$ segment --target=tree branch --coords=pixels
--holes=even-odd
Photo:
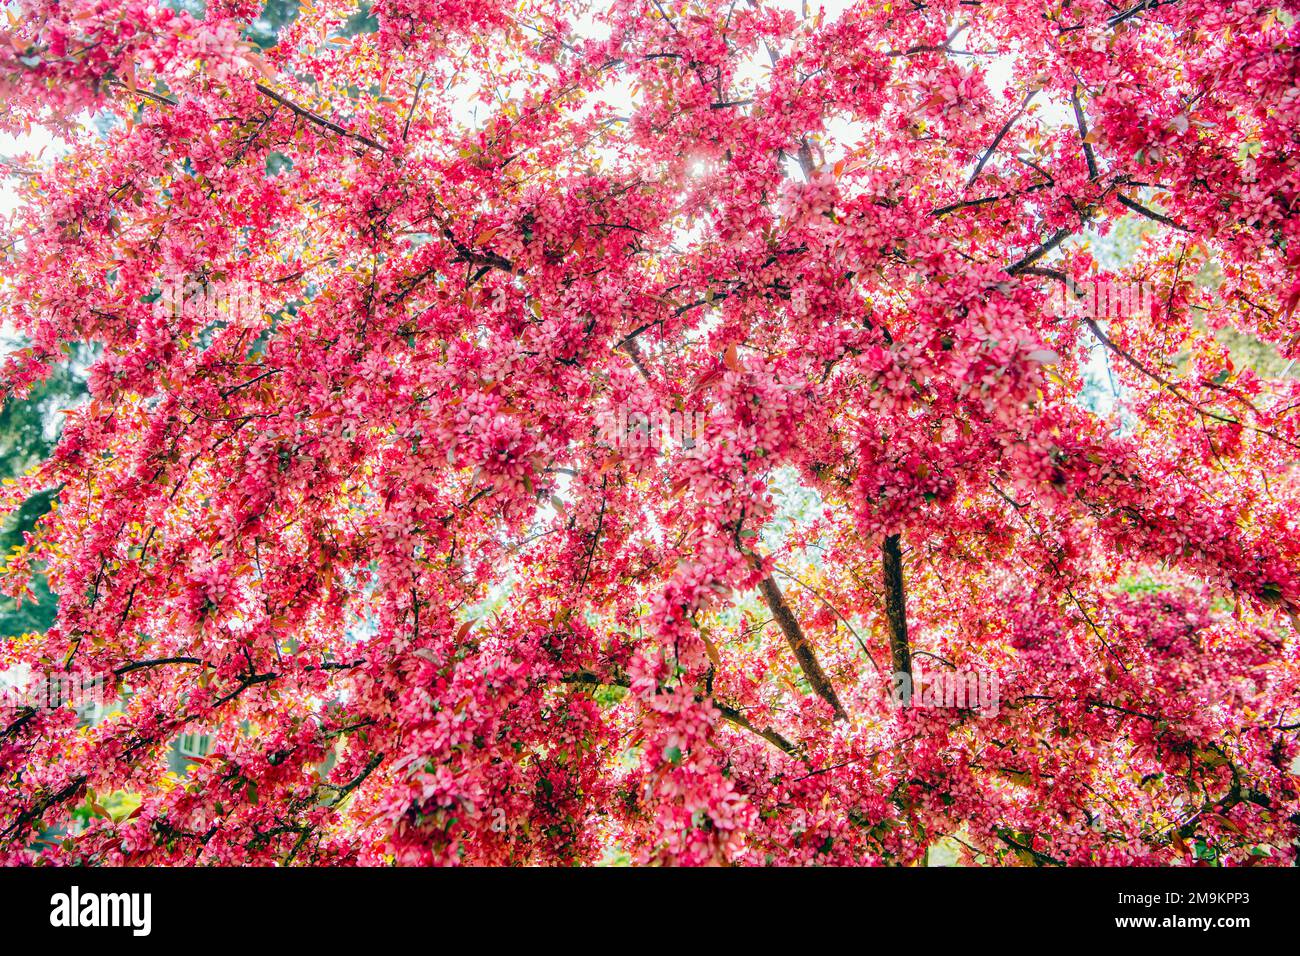
[[[1091,145],[1088,140],[1089,133],[1085,116],[1079,98],[1079,88],[1077,84],[1070,95],[1084,154],[1091,180],[1095,180],[1099,174],[1095,155]]]
[[[1067,238],[1073,234],[1073,230],[1062,227],[1038,247],[1004,270],[1010,275],[1014,275],[1026,269],[1060,244]]]
[[[1181,231],[1189,231],[1186,227],[1171,218],[1156,212],[1142,204],[1121,194],[1117,193],[1116,198],[1124,206],[1151,220]]]
[[[1300,448],[1300,444],[1292,441],[1273,430],[1253,425],[1235,418],[1205,409],[1181,390],[1178,386],[1161,374],[1148,368],[1129,352],[1115,343],[1094,319],[1085,316],[1083,322],[1097,341],[1143,375],[1155,382],[1202,417],[1223,423],[1237,426],[1273,439],[1294,448]],[[1083,294],[1069,276],[1060,270],[1038,267],[1027,267],[1022,270],[1026,275],[1036,275],[1062,282],[1075,295]]]
[[[759,582],[759,589],[769,609],[785,636],[802,671],[816,693],[832,707],[835,720],[846,719],[847,715],[832,684],[821,667],[811,645],[772,576],[768,575]]]
[[[746,718],[741,711],[714,698],[712,702],[727,721],[760,737],[791,756],[802,756],[802,749],[772,728],[759,728]],[[604,678],[592,672],[584,670],[559,678],[562,683],[585,685],[629,687],[631,682],[627,678],[617,677]]]
[[[906,600],[899,533],[886,536],[882,550],[882,562],[885,596],[886,615],[888,620],[891,652],[895,673],[906,673],[910,679],[912,674],[911,661],[912,654],[909,641],[906,614]]]
[[[968,187],[976,181],[987,162],[997,150],[1001,142],[1009,132],[1019,118],[1025,111],[1036,94],[1037,90],[1031,90],[1024,97],[1019,107],[1007,120],[998,132],[990,145],[981,157],[976,167],[967,182]]]
[[[714,706],[718,708],[724,718],[733,724],[752,733],[757,735],[791,756],[801,756],[800,748],[772,728],[758,728],[739,711],[714,699]]]
[[[880,666],[855,629],[845,616],[823,595],[811,586],[787,570],[779,566],[774,568],[784,576],[795,582],[818,598],[845,626],[853,636],[855,640],[872,665],[876,672],[880,674]]]
[[[259,83],[254,86],[259,92],[291,111],[296,115],[313,123],[347,138],[353,139],[369,147],[382,152],[387,152],[387,147],[375,140],[362,134],[353,132],[330,120],[310,110],[296,104],[282,96],[263,84]]]
[[[178,656],[138,661],[125,665],[114,670],[114,675],[120,677],[133,671],[174,664],[199,665],[203,664],[201,658]]]

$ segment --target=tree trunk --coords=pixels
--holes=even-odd
[[[906,599],[903,576],[900,535],[892,534],[885,538],[882,557],[886,615],[888,620],[891,654],[895,673],[906,673],[911,678],[911,652],[908,635],[906,612]]]

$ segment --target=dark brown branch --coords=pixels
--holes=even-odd
[[[1116,198],[1123,205],[1133,211],[1151,220],[1181,231],[1188,231],[1187,227],[1179,223],[1171,218],[1156,212],[1142,204],[1121,194],[1117,193]]]
[[[1063,703],[1077,703],[1086,706],[1118,713],[1127,716],[1140,718],[1152,722],[1158,722],[1162,719],[1152,714],[1134,710],[1092,698],[1059,698],[1047,695],[1033,694],[1027,694],[1017,698],[1009,706],[1016,707],[1023,702],[1045,702],[1050,704],[1059,705]]]
[[[39,802],[31,809],[22,813],[10,825],[0,832],[0,839],[8,840],[24,832],[30,824],[39,819],[53,807],[78,795],[84,788],[88,779],[84,774],[73,779],[62,789],[51,794]]]
[[[334,791],[337,795],[330,805],[337,806],[346,797],[360,786],[368,778],[384,759],[385,754],[381,752],[373,755],[356,777],[342,785],[323,783],[319,786]]]
[[[802,749],[771,728],[759,728],[746,718],[742,712],[731,706],[713,699],[714,706],[718,708],[724,718],[736,726],[755,734],[791,756],[802,756]],[[597,686],[610,686],[627,687],[631,685],[627,678],[613,676],[605,678],[589,671],[580,671],[560,678],[561,683]]]
[[[1099,174],[1094,152],[1088,140],[1089,131],[1084,113],[1078,95],[1079,89],[1077,84],[1071,94],[1072,104],[1081,140],[1083,150],[1090,176],[1090,180],[1096,180]]]
[[[20,730],[35,717],[37,711],[35,707],[29,707],[14,720],[10,725],[0,732],[0,740]]]
[[[940,218],[963,209],[977,207],[1015,198],[1048,188],[1054,184],[1051,180],[1033,184],[1018,191],[956,202],[941,207],[937,207],[931,210],[931,215]]]
[[[1062,227],[1055,233],[1034,250],[1004,270],[1010,275],[1015,275],[1024,270],[1061,244],[1067,238],[1073,234],[1073,230]]]
[[[418,103],[426,77],[426,73],[422,71],[418,81],[416,90],[409,108],[403,125],[402,138],[404,142],[406,142],[412,117]]]
[[[844,624],[872,665],[876,672],[880,674],[880,666],[848,619],[822,594],[811,586],[784,568],[776,567],[777,571],[811,593]]]
[[[714,704],[719,710],[724,718],[733,724],[762,738],[784,752],[792,756],[800,756],[800,748],[772,728],[758,728],[739,711],[714,699]]]
[[[449,224],[435,216],[441,227],[442,233],[455,250],[462,261],[481,266],[488,266],[512,274],[516,274],[515,266],[510,260],[494,252],[476,250],[457,239]]]
[[[816,693],[832,707],[835,720],[846,719],[847,715],[832,684],[823,671],[812,647],[774,579],[769,575],[760,580],[759,589],[769,609],[785,636],[802,671]]]
[[[1017,111],[1010,116],[1001,128],[990,145],[981,157],[975,169],[967,182],[967,187],[975,183],[987,162],[997,150],[1001,142],[1009,132],[1019,118],[1025,111],[1036,94],[1037,90],[1032,90],[1025,95]]]
[[[895,674],[906,673],[910,679],[912,674],[911,661],[912,655],[909,640],[906,613],[906,599],[903,575],[900,535],[894,534],[886,536],[882,550],[882,561],[886,615],[888,622],[891,652]]]
[[[114,675],[120,677],[128,673],[138,670],[173,664],[199,665],[203,663],[201,659],[194,657],[183,657],[179,656],[138,661],[119,667],[114,671]]]
[[[998,836],[1001,841],[1016,850],[1028,853],[1039,865],[1046,864],[1057,866],[1065,866],[1063,862],[1047,854],[1035,850],[1031,847],[1014,840],[1003,832],[999,832]]]
[[[145,90],[137,88],[132,88],[126,84],[120,81],[109,81],[111,86],[125,90],[133,95],[142,97],[163,106],[173,107],[177,105],[176,101],[171,98]]]
[[[1162,4],[1161,0],[1143,0],[1132,7],[1110,18],[1107,22],[1107,26],[1112,29],[1122,23],[1147,10],[1154,10],[1162,5],[1169,5],[1175,0],[1170,0]]]
[[[651,375],[644,362],[644,356],[634,336],[628,336],[620,343],[619,348],[627,354],[640,374],[647,382],[652,381]]]
[[[281,370],[278,368],[272,368],[256,376],[237,385],[221,390],[220,394],[223,398],[227,398],[234,393],[257,383],[272,375],[278,374]]]
[[[1083,322],[1097,341],[1143,375],[1170,392],[1173,396],[1203,417],[1226,424],[1238,426],[1281,442],[1291,447],[1300,449],[1300,445],[1273,430],[1252,425],[1235,418],[1205,409],[1181,390],[1178,386],[1161,374],[1148,368],[1135,357],[1112,340],[1094,319],[1085,316]],[[1038,267],[1026,268],[1022,270],[1025,274],[1046,277],[1063,283],[1073,294],[1082,295],[1075,283],[1064,273],[1059,270]]]
[[[292,111],[296,115],[313,123],[347,138],[352,139],[378,151],[387,152],[387,147],[375,140],[362,134],[351,131],[340,125],[310,110],[300,106],[287,99],[268,87],[259,83],[254,86],[258,91],[280,105]]]

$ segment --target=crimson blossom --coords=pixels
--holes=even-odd
[[[4,228],[2,320],[23,339],[4,359],[4,401],[17,402],[70,356],[91,354],[88,401],[68,412],[53,456],[0,490],[4,511],[51,487],[57,503],[5,563],[4,590],[20,597],[41,572],[60,601],[53,627],[3,642],[0,667],[103,691],[98,720],[64,700],[10,701],[0,725],[0,860],[13,864],[729,863],[734,864],[1281,864],[1297,858],[1300,701],[1300,385],[1288,364],[1300,355],[1300,27],[1295,4],[1215,0],[867,0],[833,11],[755,0],[373,0],[307,0],[272,42],[252,43],[253,0],[210,0],[199,13],[150,0],[17,0],[0,41],[3,132],[48,131],[56,148],[6,162],[18,207]],[[173,741],[192,733],[211,743],[169,771]]]

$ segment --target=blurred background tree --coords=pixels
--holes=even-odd
[[[75,354],[44,381],[36,386],[25,400],[9,402],[0,407],[0,479],[10,479],[27,472],[50,454],[58,440],[65,416],[61,413],[84,400],[87,394],[84,375],[89,355]],[[43,575],[36,575],[31,583],[35,600],[26,600],[20,605],[12,598],[0,595],[0,638],[47,629],[53,622],[57,605],[56,597],[50,591]],[[58,488],[48,488],[28,498],[21,508],[0,525],[0,555],[7,555],[23,543],[23,538],[49,510],[58,492]]]

